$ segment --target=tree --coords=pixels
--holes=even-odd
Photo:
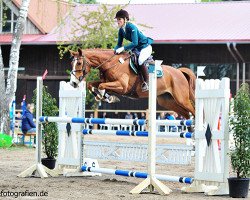
[[[24,29],[25,24],[27,17],[30,0],[23,0],[22,3],[17,20],[17,22],[13,33],[13,37],[11,47],[9,65],[9,69],[6,81],[4,75],[4,68],[2,55],[1,46],[0,47],[0,92],[1,96],[0,107],[0,132],[5,132],[3,133],[9,134],[10,130],[9,109],[9,105],[12,101],[14,98],[17,86],[17,73],[19,61],[19,54],[21,43],[21,39]],[[5,1],[7,2],[6,4],[10,3],[10,1]]]

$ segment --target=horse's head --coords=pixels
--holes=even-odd
[[[71,63],[72,67],[70,82],[70,86],[71,84],[74,88],[78,87],[78,84],[83,80],[85,76],[90,70],[90,66],[85,57],[82,50],[80,49],[78,49],[78,52],[70,51],[70,53],[73,58]]]

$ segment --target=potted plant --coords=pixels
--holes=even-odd
[[[230,154],[232,167],[237,176],[228,178],[229,186],[229,193],[230,197],[235,197],[243,198],[247,197],[249,188],[250,166],[250,100],[249,85],[245,83],[242,84],[235,97],[233,103],[233,111],[229,119],[229,123],[232,131],[233,131],[234,144],[234,148],[231,149]]]
[[[43,125],[43,140],[42,145],[43,143],[43,151],[46,155],[46,158],[42,158],[42,164],[46,166],[51,169],[55,168],[56,159],[58,152],[58,128],[56,123],[46,123],[44,124]],[[56,99],[51,96],[48,91],[48,89],[45,85],[43,88],[43,100],[42,104],[43,104],[42,108],[43,112],[42,112],[44,116],[58,116],[58,108],[56,103]],[[34,92],[35,94],[33,98],[33,102],[36,103],[36,89]]]

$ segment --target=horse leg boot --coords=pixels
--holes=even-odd
[[[97,88],[93,87],[92,86],[91,90],[88,90],[95,96],[95,100],[98,101],[102,100],[103,97],[102,96],[98,90]]]
[[[102,96],[102,99],[101,100],[108,103],[115,103],[120,101],[120,99],[114,95],[110,95],[104,90],[106,89],[102,90],[98,90]]]
[[[143,77],[143,82],[141,86],[143,92],[147,91],[149,90],[148,83],[148,77],[149,79],[148,70],[148,66],[144,64],[142,64],[141,67],[141,73]]]

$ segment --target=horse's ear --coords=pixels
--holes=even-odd
[[[77,55],[78,53],[71,50],[69,50],[71,56],[73,56],[73,57]]]
[[[79,56],[83,56],[83,52],[82,49],[78,48],[78,50]]]

